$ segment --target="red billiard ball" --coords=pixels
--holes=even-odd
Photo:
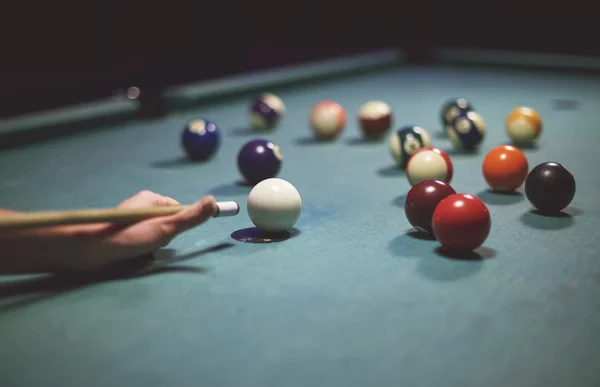
[[[447,183],[439,180],[424,180],[413,186],[408,193],[405,202],[405,213],[408,221],[416,230],[427,233],[433,234],[432,221],[434,211],[440,201],[449,196],[456,193],[454,189]]]
[[[482,169],[483,175],[487,183],[493,190],[501,192],[508,192],[513,191],[523,184],[528,174],[528,161],[524,153],[519,149],[513,146],[507,145],[501,145],[490,150],[485,157],[482,164]]]
[[[392,114],[391,107],[383,101],[374,100],[366,103],[359,109],[358,119],[360,128],[366,138],[379,138],[388,132],[392,124]]]
[[[489,211],[486,205],[478,198],[472,195],[463,193],[457,193],[448,196],[439,202],[433,213],[432,225],[433,233],[443,248],[454,251],[471,251],[482,245],[488,237],[491,226],[491,219]]]
[[[453,164],[448,154],[440,149],[432,147],[425,147],[415,152],[409,159],[406,168],[406,175],[411,185],[414,185],[424,180],[432,179],[439,180],[449,183],[452,179],[453,175]]]

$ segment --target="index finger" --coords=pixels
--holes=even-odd
[[[199,226],[205,222],[210,218],[217,213],[218,209],[215,199],[211,196],[207,196],[176,214],[161,219],[161,226],[165,234],[171,237],[195,227]]]

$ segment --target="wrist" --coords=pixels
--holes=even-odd
[[[98,225],[70,225],[63,226],[33,229],[23,229],[0,235],[0,247],[4,251],[0,260],[0,273],[8,274],[47,273],[74,270],[85,266],[85,262],[89,260],[90,253],[94,251],[93,242],[97,239],[96,235],[99,229]]]
[[[62,226],[52,231],[61,243],[59,243],[62,254],[60,250],[53,261],[56,270],[63,271],[84,271],[93,268],[92,263],[96,261],[97,256],[101,254],[104,232],[107,226],[98,224],[85,224],[81,225]]]

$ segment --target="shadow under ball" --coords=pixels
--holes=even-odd
[[[576,183],[574,177],[564,166],[559,163],[553,162],[546,162],[538,165],[529,172],[525,182],[525,193],[527,198],[534,207],[543,213],[549,214],[558,213],[567,207],[574,198],[576,190]]]

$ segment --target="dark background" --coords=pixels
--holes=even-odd
[[[203,80],[238,72],[394,46],[406,51],[416,61],[423,62],[435,47],[485,48],[600,56],[600,29],[597,25],[593,4],[563,3],[545,3],[542,7],[531,1],[506,1],[502,2],[425,0],[412,2],[372,0],[364,1],[201,1],[88,1],[59,0],[54,2],[9,1],[0,6],[0,116],[5,117],[110,96],[117,90],[135,85],[147,90],[159,90],[166,85]]]

